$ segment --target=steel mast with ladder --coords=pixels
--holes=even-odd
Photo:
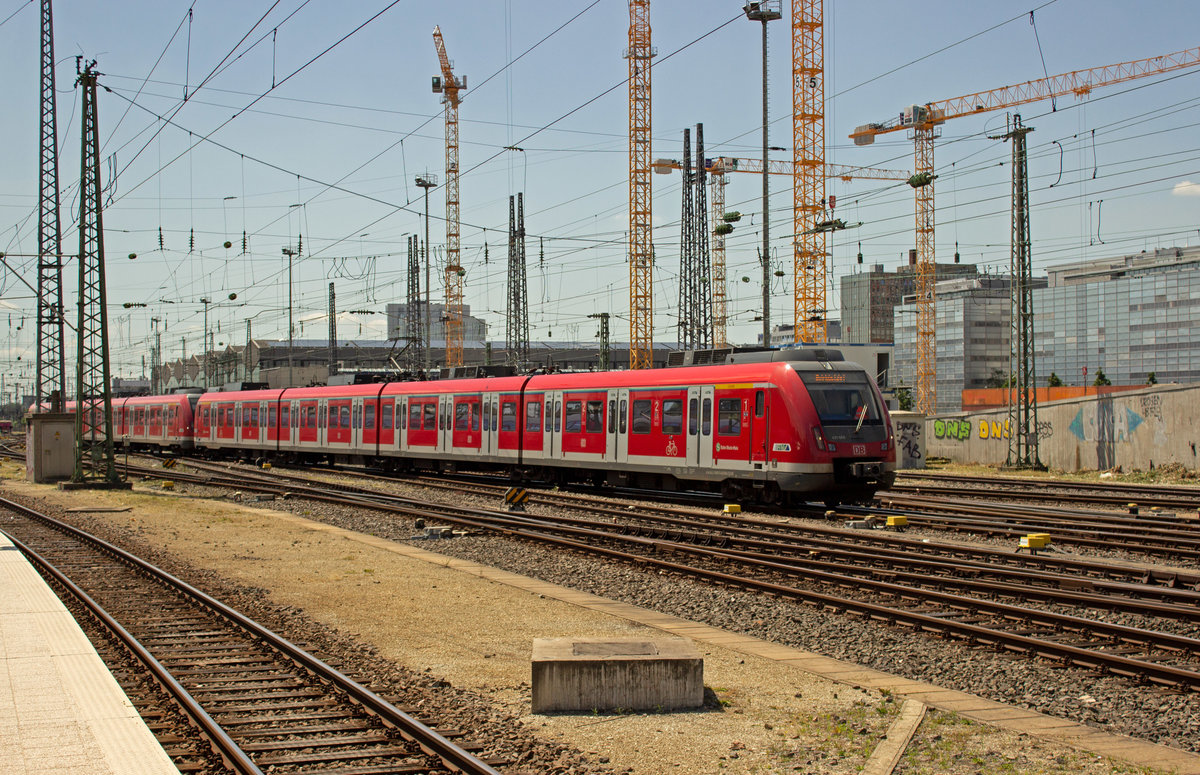
[[[450,368],[463,366],[463,278],[465,273],[461,264],[460,248],[459,153],[459,131],[458,110],[460,102],[459,92],[466,89],[466,77],[458,78],[453,74],[453,65],[447,54],[440,26],[432,31],[442,75],[433,79],[433,92],[442,93],[445,106],[445,142],[446,261],[444,268],[446,307],[444,327],[446,333],[445,365]]]
[[[62,298],[62,256],[57,144],[52,0],[41,0],[41,100],[38,246],[37,355],[34,411],[41,411],[45,401],[56,405],[50,409],[61,411],[65,396],[64,316]]]
[[[941,101],[909,106],[896,119],[859,126],[849,137],[858,145],[871,145],[877,135],[898,131],[911,131],[914,144],[914,186],[916,194],[917,304],[917,366],[914,409],[929,415],[936,411],[936,333],[934,229],[933,146],[941,125],[954,118],[1009,108],[1066,95],[1087,96],[1093,89],[1194,66],[1200,63],[1200,46],[1165,55],[1070,72]]]
[[[826,264],[826,232],[815,227],[825,208],[823,26],[823,0],[792,0],[793,154],[794,185],[793,192],[794,342],[823,342],[827,341]]]

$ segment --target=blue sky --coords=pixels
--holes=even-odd
[[[202,297],[227,300],[208,311],[218,342],[242,343],[248,318],[257,337],[286,338],[287,267],[280,248],[304,241],[293,279],[301,337],[324,337],[328,282],[335,281],[339,308],[380,314],[341,313],[338,334],[359,339],[383,335],[385,303],[404,300],[405,235],[423,229],[423,204],[413,176],[428,170],[444,180],[443,119],[429,79],[439,71],[431,31],[440,24],[456,72],[469,78],[460,113],[462,242],[467,302],[502,341],[508,195],[525,191],[531,327],[535,340],[592,339],[596,312],[613,313],[613,338],[628,336],[626,89],[627,4],[623,1],[438,3],[308,0],[91,3],[59,0],[54,8],[65,251],[75,252],[79,132],[75,55],[97,60],[103,87],[99,103],[104,181],[112,187],[104,218],[115,373],[136,376],[149,349],[150,317],[166,319],[165,355],[196,351],[202,340]],[[881,0],[825,4],[827,162],[911,170],[913,144],[900,132],[858,149],[846,137],[859,124],[889,119],[907,104],[935,101],[1056,73],[1164,54],[1197,45],[1200,5],[1182,0],[1134,4],[1105,0],[1059,0],[1024,3],[933,0],[919,7]],[[1087,102],[1066,97],[1020,110],[1028,126],[1034,267],[1200,241],[1199,67],[1097,90]],[[703,122],[708,155],[760,155],[760,27],[743,18],[739,1],[653,2],[653,156],[679,158],[684,128]],[[3,0],[0,5],[5,141],[0,148],[0,249],[12,254],[0,284],[0,304],[10,317],[0,361],[9,381],[33,378],[35,302],[18,275],[34,285],[36,247],[38,3]],[[936,150],[937,260],[951,261],[955,250],[987,272],[1008,270],[1010,147],[986,135],[1002,133],[1006,115],[999,111],[948,122]],[[837,317],[838,277],[854,271],[860,242],[865,264],[897,267],[913,243],[912,191],[904,184],[830,181],[840,217],[864,224],[831,239],[830,304]],[[750,342],[759,330],[760,178],[731,174],[726,203],[745,215],[728,242],[730,339]],[[680,191],[678,175],[654,175],[655,340],[675,341]],[[791,149],[790,40],[786,18],[770,25],[771,144]],[[772,250],[787,275],[772,288],[774,321],[791,320],[790,179],[772,178]],[[440,188],[430,194],[431,215],[445,215]],[[444,241],[444,224],[431,222],[435,255]],[[63,284],[70,294],[76,287],[73,261]]]

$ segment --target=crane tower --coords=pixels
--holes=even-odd
[[[630,310],[630,369],[650,368],[653,364],[653,317],[652,294],[653,270],[651,179],[651,59],[656,53],[651,44],[651,30],[649,22],[649,0],[629,0],[630,21],[626,57],[628,61],[629,178],[629,234]]]
[[[446,301],[446,320],[445,365],[452,368],[463,365],[463,278],[465,274],[460,257],[459,144],[458,108],[460,101],[459,92],[466,89],[466,77],[458,78],[453,74],[453,65],[447,53],[439,25],[432,31],[442,75],[433,79],[433,92],[443,94],[442,100],[445,105],[445,173],[446,231],[447,239],[444,278]]]

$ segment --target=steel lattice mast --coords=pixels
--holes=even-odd
[[[653,366],[653,273],[651,155],[651,59],[656,53],[651,45],[651,30],[649,20],[649,0],[629,0],[630,22],[626,55],[628,62],[629,184],[630,355],[630,369],[649,368]]]
[[[712,340],[714,348],[728,347],[727,330],[727,276],[725,250],[725,231],[716,231],[715,227],[723,221],[725,214],[725,188],[727,181],[724,174],[717,171],[719,159],[713,163],[710,176],[711,216],[710,221],[713,226],[711,246],[711,262],[712,276],[711,291],[713,300],[712,311]]]
[[[41,0],[41,103],[39,183],[37,357],[34,411],[40,411],[43,404],[56,395],[59,410],[65,395],[64,317],[62,299],[62,256],[57,144],[53,26],[51,0]]]
[[[506,362],[519,367],[528,364],[530,336],[527,289],[526,256],[523,193],[518,193],[515,198],[510,194],[508,271],[507,280],[506,340]],[[514,213],[514,198],[516,203]]]
[[[336,326],[336,305],[335,286],[334,282],[330,282],[329,287],[328,310],[329,321],[328,332],[328,375],[332,376],[337,374],[337,349]]]
[[[693,328],[695,313],[694,306],[696,302],[693,291],[695,282],[695,252],[697,248],[695,237],[694,208],[695,175],[693,171],[689,127],[683,130],[683,140],[680,233],[680,257],[677,335],[678,346],[684,350],[693,348]]]
[[[406,329],[408,339],[404,351],[406,355],[405,362],[408,369],[415,372],[421,369],[424,359],[423,317],[421,311],[422,305],[420,285],[420,260],[419,237],[411,234],[408,243]]]
[[[107,328],[97,106],[96,101],[97,75],[92,61],[79,75],[77,84],[82,87],[82,128],[79,221],[79,293],[77,336],[77,373],[75,425],[76,437],[73,482],[101,481],[112,485],[118,482],[114,451]]]
[[[824,137],[823,9],[823,0],[792,0],[793,126],[794,200],[793,207],[794,261],[794,341],[825,342],[827,338],[826,319],[826,233],[816,228],[825,200]]]
[[[439,26],[435,28],[433,35],[443,78],[435,88],[443,93],[445,108],[445,122],[446,178],[445,183],[447,244],[444,277],[446,301],[446,317],[445,324],[446,340],[445,363],[447,367],[463,366],[463,278],[465,273],[461,264],[460,251],[459,151],[459,132],[458,109],[460,103],[459,92],[465,89],[465,78],[459,79],[454,75]]]
[[[1010,467],[1045,469],[1040,460],[1036,392],[1037,379],[1034,352],[1034,317],[1032,291],[1031,245],[1026,136],[1033,128],[1022,126],[1019,114],[1014,114],[1011,128],[1002,138],[1012,140],[1012,239],[1010,259],[1011,282],[1015,284],[1011,296],[1009,387],[1007,393],[1009,435],[1006,465]]]

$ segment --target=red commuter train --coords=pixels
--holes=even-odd
[[[117,444],[226,455],[265,460],[356,462],[392,470],[451,471],[466,467],[510,470],[515,478],[590,482],[658,489],[686,489],[719,492],[728,498],[780,503],[795,497],[828,501],[863,500],[894,481],[896,453],[890,417],[877,386],[861,366],[843,361],[836,350],[734,353],[725,364],[631,371],[568,373],[155,396],[114,401],[114,434]]]

